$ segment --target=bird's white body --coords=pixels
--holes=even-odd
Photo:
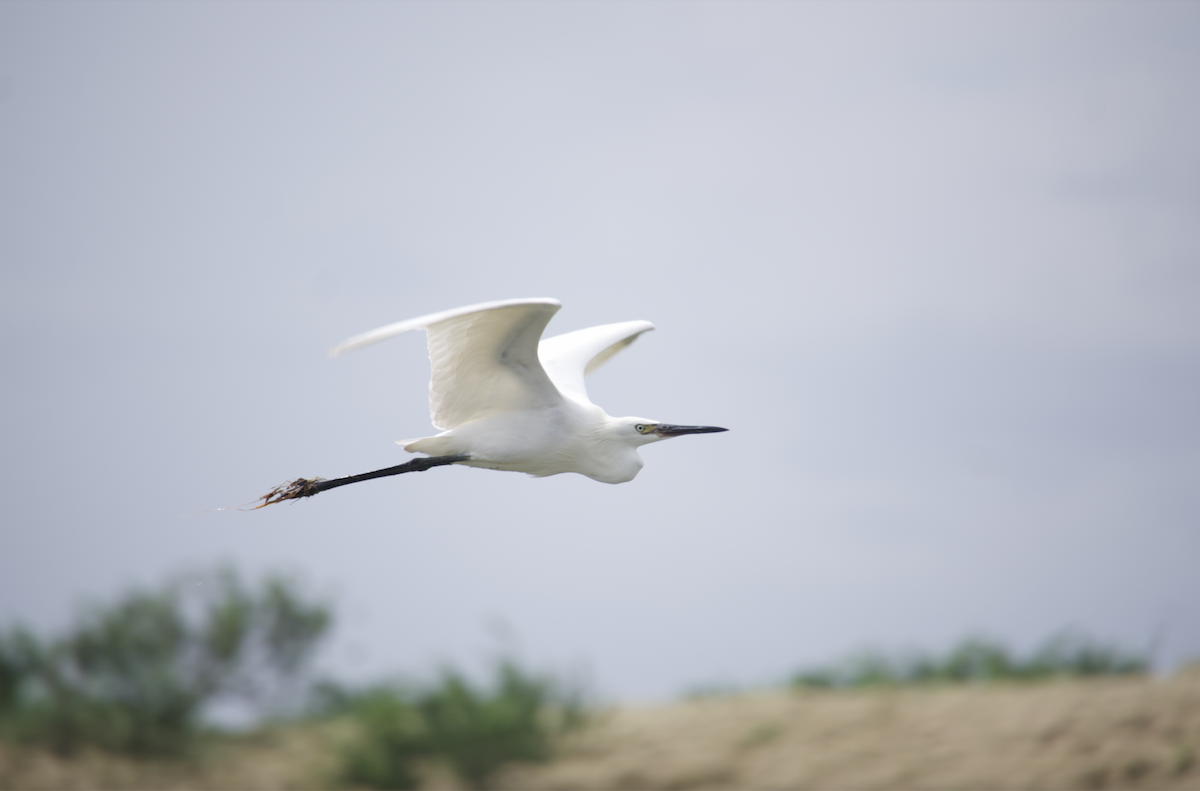
[[[334,356],[411,330],[427,330],[431,365],[430,400],[433,425],[444,430],[439,435],[400,442],[406,451],[437,456],[465,455],[470,458],[456,463],[490,469],[522,472],[541,477],[572,471],[609,484],[631,481],[644,465],[636,448],[677,434],[724,430],[704,427],[676,427],[641,418],[613,418],[589,400],[583,378],[643,333],[654,328],[648,321],[634,321],[595,327],[541,340],[541,333],[562,304],[552,299],[526,299],[478,304],[397,323],[352,338],[331,351]]]
[[[616,421],[597,406],[564,399],[563,403],[547,409],[508,411],[485,416],[435,436],[403,442],[405,450],[437,456],[468,453],[473,457],[461,464],[490,469],[524,472],[539,477],[569,472],[576,472],[606,483],[622,483],[633,479],[644,465],[634,445],[621,440],[625,424],[611,425]]]

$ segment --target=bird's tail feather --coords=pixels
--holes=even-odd
[[[404,450],[410,453],[422,453],[432,456],[452,455],[455,451],[450,446],[451,441],[449,437],[436,436],[430,437],[402,440],[398,440],[397,444],[401,445]]]

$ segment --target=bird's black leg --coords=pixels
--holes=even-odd
[[[417,457],[404,464],[356,475],[329,480],[320,478],[304,479],[297,479],[278,486],[260,498],[261,502],[255,509],[287,500],[306,498],[327,490],[353,483],[416,471],[424,471],[433,467],[453,464],[471,459],[468,453],[434,457]]]

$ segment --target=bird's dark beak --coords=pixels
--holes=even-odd
[[[678,436],[688,434],[713,433],[727,431],[728,429],[719,427],[705,426],[684,426],[668,424],[660,424],[655,428],[654,433],[664,438]]]

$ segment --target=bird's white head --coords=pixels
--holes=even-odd
[[[620,438],[629,444],[639,446],[666,439],[687,434],[712,433],[728,431],[724,428],[708,426],[685,426],[663,423],[643,418],[634,417],[616,418],[615,428]]]

